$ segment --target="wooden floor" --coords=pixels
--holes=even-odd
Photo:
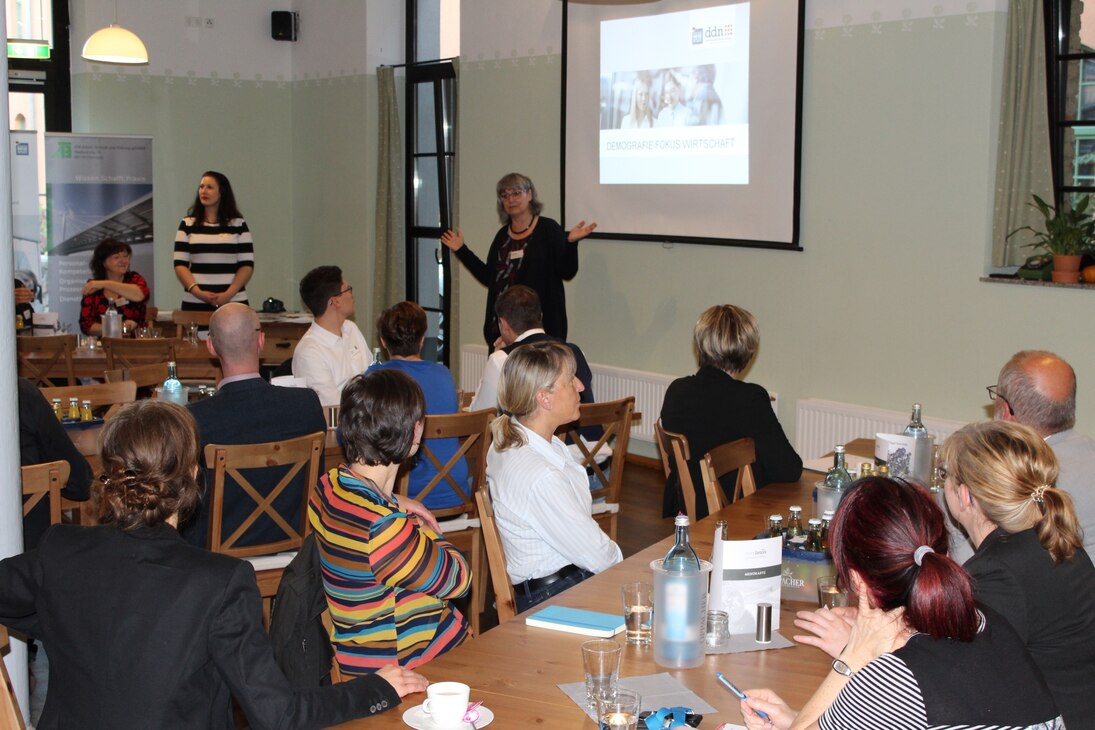
[[[629,461],[625,465],[617,529],[618,543],[625,559],[674,532],[673,519],[661,517],[662,499],[665,478],[660,464],[653,461]],[[494,599],[489,596],[487,609],[481,616],[481,632],[497,625],[497,614],[491,605]]]

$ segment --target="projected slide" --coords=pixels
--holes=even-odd
[[[749,183],[749,2],[723,6],[604,21],[600,25],[600,85],[599,182],[604,185],[628,184],[651,185],[745,185]]]

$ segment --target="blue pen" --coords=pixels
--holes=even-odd
[[[747,699],[747,696],[724,676],[721,672],[716,672],[716,678],[721,683],[733,694],[743,701]],[[757,709],[752,710],[760,717],[765,720],[770,720],[769,716],[765,713]]]

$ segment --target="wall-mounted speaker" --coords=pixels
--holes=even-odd
[[[274,40],[285,41],[297,41],[299,32],[299,13],[291,11],[271,11],[271,35]]]

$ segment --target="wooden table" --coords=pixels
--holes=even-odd
[[[520,615],[422,667],[419,671],[433,682],[449,680],[469,683],[473,700],[481,700],[496,714],[491,728],[541,727],[563,730],[589,730],[594,723],[555,685],[584,681],[579,646],[587,637],[528,627]],[[830,668],[830,659],[816,648],[798,645],[784,649],[708,656],[703,667],[687,670],[669,670],[655,665],[651,648],[624,645],[621,677],[669,672],[719,711],[705,718],[701,727],[712,730],[721,722],[742,723],[738,701],[716,682],[714,673],[720,670],[741,688],[764,686],[777,690],[793,707],[800,707],[812,694]],[[752,495],[699,522],[691,531],[692,544],[702,557],[710,556],[715,520],[727,519],[731,538],[749,539],[766,526],[769,513],[784,512],[791,503],[809,504],[817,472],[806,472],[798,483],[769,485]],[[535,608],[553,604],[610,612],[620,612],[620,584],[634,580],[651,580],[650,562],[665,555],[674,540],[669,537]],[[342,728],[406,728],[401,714],[424,701],[424,694],[409,695],[399,707],[380,715],[347,723]],[[780,633],[789,638],[793,631],[793,612],[814,606],[783,601]]]

